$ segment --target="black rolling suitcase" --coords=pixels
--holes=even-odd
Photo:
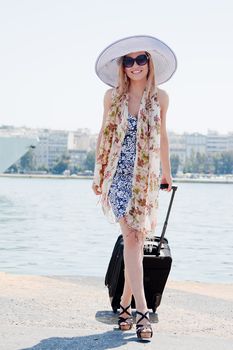
[[[153,310],[155,312],[161,301],[163,291],[171,268],[172,260],[170,249],[168,244],[168,240],[164,237],[166,230],[169,216],[175,193],[177,186],[172,186],[172,193],[166,217],[160,237],[156,236],[155,237],[146,239],[144,246],[144,256],[143,260],[144,276],[144,289],[148,308]],[[105,278],[105,284],[108,288],[111,305],[114,312],[117,312],[120,306],[120,299],[123,292],[124,282],[124,271],[123,248],[123,236],[119,235],[114,247]],[[131,305],[135,309],[135,302],[133,297]],[[167,185],[161,185],[161,188],[165,188]]]

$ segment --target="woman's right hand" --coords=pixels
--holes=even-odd
[[[94,183],[92,184],[92,188],[95,194],[97,195],[101,195],[102,193],[103,192],[99,190],[99,186]]]

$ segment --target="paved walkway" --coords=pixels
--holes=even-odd
[[[117,316],[110,310],[107,292],[102,279],[86,278],[54,278],[35,276],[20,276],[5,274],[0,274],[0,302],[1,306],[0,321],[0,350],[85,350],[94,349],[98,350],[113,349],[194,350],[232,350],[233,336],[233,304],[229,297],[232,286],[226,287],[227,298],[221,297],[216,297],[180,290],[179,282],[170,282],[164,294],[161,305],[158,309],[158,314],[151,314],[151,320],[153,324],[154,336],[151,341],[139,341],[135,334],[135,329],[123,333],[117,329]],[[214,287],[209,286],[210,291]]]

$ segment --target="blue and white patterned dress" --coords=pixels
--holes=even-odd
[[[120,156],[118,162],[116,171],[114,175],[112,183],[109,190],[109,200],[111,204],[113,211],[117,221],[118,221],[120,217],[124,216],[128,202],[131,197],[132,193],[132,188],[133,172],[136,153],[136,142],[137,122],[137,118],[128,113],[128,126],[122,146]]]

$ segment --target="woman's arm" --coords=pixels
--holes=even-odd
[[[104,101],[103,106],[104,104],[104,110],[102,124],[97,140],[95,156],[95,160],[97,160],[99,151],[100,144],[104,128],[106,119],[108,114],[108,112],[111,106],[111,97],[113,88],[106,90],[104,97]],[[102,193],[98,190],[98,186],[93,183],[92,186],[92,188],[94,192],[96,195],[100,195]]]
[[[161,164],[162,170],[161,183],[167,183],[168,185],[168,189],[166,190],[170,191],[172,186],[171,168],[170,163],[169,148],[169,144],[167,132],[166,127],[166,115],[169,103],[169,99],[168,95],[164,90],[160,89],[158,89],[159,93],[158,95],[161,111],[160,118],[161,116],[161,120],[160,141],[160,152]]]
[[[98,136],[96,148],[96,158],[97,160],[100,144],[101,139],[104,127],[108,112],[111,106],[111,98],[112,90],[114,89],[109,89],[105,92],[103,104],[104,108],[103,118],[101,128]]]

